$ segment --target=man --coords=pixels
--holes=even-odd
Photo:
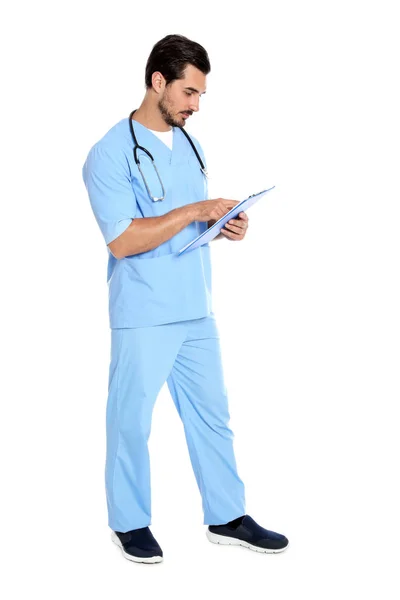
[[[163,561],[162,550],[150,531],[151,516],[150,468],[148,446],[153,406],[165,380],[183,423],[192,466],[201,495],[207,537],[213,543],[241,545],[260,552],[280,552],[288,546],[285,536],[264,529],[245,513],[244,485],[237,472],[233,446],[233,434],[228,425],[230,417],[221,364],[219,337],[211,302],[211,269],[209,244],[178,256],[178,251],[236,205],[237,201],[222,199],[208,200],[204,154],[198,141],[184,134],[186,120],[199,109],[200,96],[206,92],[206,76],[210,71],[209,57],[202,46],[182,36],[168,35],[154,46],[147,62],[145,78],[146,94],[139,108],[114,126],[91,149],[83,168],[83,176],[93,211],[108,247],[108,270],[111,353],[106,421],[107,429],[107,450],[105,476],[109,526],[112,530],[112,538],[128,560],[153,563]],[[242,213],[228,223],[218,236],[240,241],[244,238],[248,224],[247,214]]]

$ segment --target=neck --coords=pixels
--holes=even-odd
[[[149,129],[156,131],[164,132],[169,131],[172,129],[164,120],[160,111],[155,103],[151,102],[149,98],[145,97],[142,103],[133,115],[132,120],[136,121],[143,125]]]

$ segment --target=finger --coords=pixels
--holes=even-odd
[[[238,236],[227,230],[223,228],[222,227],[221,232],[226,238],[233,240],[237,239]]]
[[[227,222],[227,223],[235,226],[245,230],[248,226],[248,222],[244,220],[240,219],[232,219]]]
[[[234,233],[226,229],[222,228],[221,230],[221,234],[222,232],[224,236],[232,240],[237,241],[238,241],[244,238],[243,234],[239,235],[236,233]]]
[[[239,202],[237,201],[227,201],[225,205],[226,209],[229,210],[230,210],[236,206]]]
[[[228,223],[234,225],[235,225],[238,227],[245,229],[248,227],[248,222],[242,219],[232,219],[227,222]]]
[[[245,221],[248,221],[248,217],[246,213],[242,212],[238,214],[239,218]]]
[[[245,229],[246,228],[241,225],[236,225],[235,222],[231,223],[232,222],[229,222],[225,224],[225,228],[239,235],[243,235]]]

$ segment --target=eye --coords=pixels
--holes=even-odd
[[[185,91],[185,94],[189,96],[193,95],[192,94],[192,92]]]

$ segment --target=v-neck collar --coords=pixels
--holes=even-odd
[[[157,164],[157,156],[162,158],[171,166],[180,164],[182,161],[185,162],[190,153],[193,152],[183,132],[179,131],[180,127],[173,127],[173,141],[171,149],[149,129],[137,121],[132,120],[132,124],[137,140],[139,146],[142,146],[152,154]],[[129,126],[129,116],[125,122],[130,144],[133,144],[133,142]]]
[[[150,130],[155,136],[163,142],[166,146],[172,150],[173,138],[173,129],[171,126],[170,130],[161,132],[154,130]]]
[[[163,149],[163,151],[168,153],[171,163],[172,155],[176,148],[176,143],[177,127],[172,127],[173,132],[172,145],[172,150],[156,135],[148,128],[137,121],[132,120],[132,124],[139,146],[142,146],[146,148],[146,143],[140,140],[140,135],[149,136],[151,140],[151,144],[155,144],[158,147]],[[137,133],[136,127],[140,131]],[[129,125],[129,116],[128,118],[128,127]]]

